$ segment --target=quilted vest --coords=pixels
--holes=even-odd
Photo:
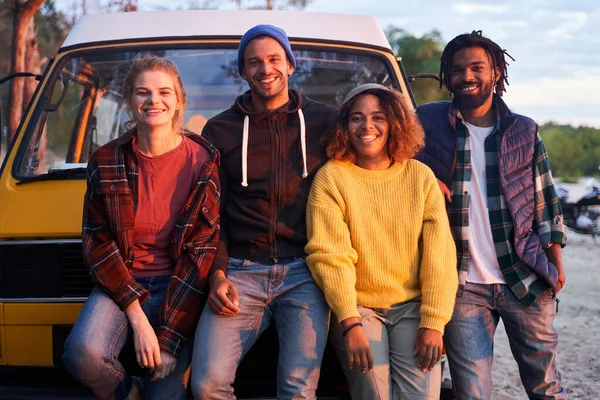
[[[494,94],[494,104],[498,111],[500,119],[500,127],[502,134],[500,146],[499,164],[501,188],[514,224],[514,246],[516,254],[537,274],[546,280],[555,293],[558,281],[558,270],[548,260],[535,228],[535,191],[533,170],[535,163],[534,155],[537,132],[537,124],[530,118],[511,112],[501,98]],[[426,134],[425,147],[416,158],[428,165],[439,179],[450,188],[454,169],[457,137],[456,124],[461,122],[457,116],[457,110],[454,103],[446,101],[425,104],[416,109]]]

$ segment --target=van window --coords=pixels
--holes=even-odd
[[[130,118],[122,91],[124,78],[137,51],[103,52],[97,51],[74,53],[62,62],[62,67],[47,87],[39,113],[21,147],[16,174],[18,178],[32,177],[54,171],[84,167],[93,151],[126,131],[125,124]],[[187,94],[187,105],[183,123],[187,129],[200,133],[207,119],[230,107],[237,96],[248,90],[247,84],[237,73],[237,52],[234,48],[186,49],[151,50],[155,54],[168,58],[178,66]],[[351,89],[359,84],[370,82],[399,86],[389,78],[394,75],[388,60],[375,52],[332,51],[322,47],[316,50],[308,48],[296,50],[297,67],[290,80],[290,86],[313,99],[337,106]]]

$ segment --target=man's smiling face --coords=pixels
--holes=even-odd
[[[288,80],[289,76],[293,73],[294,69],[288,60],[284,49],[275,39],[266,36],[262,36],[254,39],[249,43],[244,52],[244,68],[241,76],[247,81],[249,85],[254,97],[265,104],[267,109],[271,109],[279,107],[287,102]]]
[[[452,60],[451,86],[450,90],[456,99],[459,109],[464,110],[475,110],[481,107],[491,108],[493,89],[500,75],[499,69],[492,66],[490,58],[484,49],[480,47],[467,47],[456,52]]]

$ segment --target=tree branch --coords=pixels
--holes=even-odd
[[[24,19],[26,21],[33,17],[40,7],[41,7],[45,0],[29,0],[25,2],[20,4],[21,11]]]

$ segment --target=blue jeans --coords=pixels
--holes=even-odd
[[[91,389],[99,399],[126,399],[133,382],[117,358],[128,339],[132,337],[132,331],[126,315],[114,301],[100,289],[96,287],[89,296],[80,313],[72,331],[65,342],[63,354],[63,363],[72,375],[79,381]],[[185,395],[185,387],[184,376],[190,362],[191,345],[183,349],[174,371],[164,379],[153,381],[145,380],[144,399],[183,399]],[[161,276],[135,279],[139,284],[149,290],[149,295],[141,306],[151,325],[155,327],[158,321],[161,303],[167,287],[170,276]]]
[[[553,326],[556,310],[556,304],[550,290],[540,293],[533,304],[528,307],[524,306],[512,292],[508,286],[503,284],[481,284],[467,283],[463,297],[457,297],[452,319],[446,327],[444,338],[448,357],[449,366],[457,400],[474,399],[492,399],[492,375],[493,339],[500,317],[504,324],[513,356],[517,362],[522,383],[530,399],[564,399],[566,395],[561,386],[561,378],[556,366],[555,357],[558,339],[558,335]]]
[[[240,313],[234,316],[215,315],[207,306],[203,311],[196,332],[193,356],[191,384],[195,399],[235,399],[232,386],[239,363],[265,329],[274,321],[279,341],[278,380],[277,399],[315,399],[322,358],[327,339],[330,310],[321,291],[314,282],[304,258],[294,257],[280,262],[263,264],[250,261],[230,258],[228,265],[228,279],[236,285],[240,300]]]

